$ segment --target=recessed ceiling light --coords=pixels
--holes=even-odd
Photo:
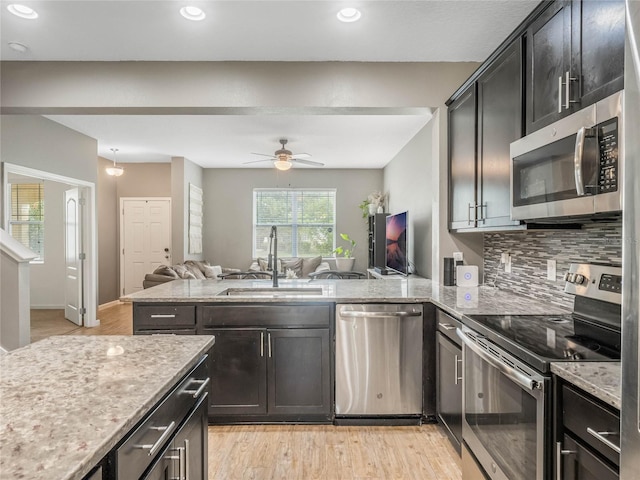
[[[189,20],[198,21],[203,20],[206,16],[203,10],[198,7],[194,6],[185,6],[180,9],[180,12],[183,17]]]
[[[38,18],[38,13],[30,7],[24,5],[16,4],[11,4],[7,6],[9,12],[19,17],[27,19],[34,19]]]
[[[13,50],[20,53],[25,53],[28,51],[28,47],[25,45],[21,43],[17,42],[8,42],[9,47]]]
[[[344,8],[338,12],[337,17],[340,21],[348,23],[358,21],[361,17],[361,12],[355,8],[347,7],[349,8]]]

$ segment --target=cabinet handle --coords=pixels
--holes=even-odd
[[[149,317],[154,318],[175,318],[176,316],[176,314],[153,314]]]
[[[177,478],[177,480],[184,480],[184,473],[183,475],[184,470],[185,460],[185,449],[179,446],[176,450],[178,451],[178,477],[174,477],[172,478]],[[172,457],[172,459],[177,459],[174,457]]]
[[[556,480],[562,480],[562,455],[572,455],[577,453],[576,451],[566,450],[562,450],[562,442],[556,442]]]
[[[268,333],[268,357],[271,358],[272,356],[271,336],[271,335],[272,334]]]
[[[565,79],[566,77],[565,86],[566,91],[565,94],[566,98],[565,99],[565,109],[569,109],[571,103],[577,103],[576,101],[570,100],[570,82],[575,81],[576,81],[576,78],[570,76],[570,72],[568,70],[566,73]]]
[[[587,427],[587,433],[588,433],[619,454],[621,453],[620,447],[609,440],[606,436],[618,436],[620,432],[602,431],[599,432],[594,430],[590,427]]]
[[[189,467],[189,440],[185,438],[184,443],[184,471],[184,480],[190,480]]]
[[[444,329],[447,330],[455,330],[456,328],[456,327],[450,324],[446,323],[439,323],[439,326]]]
[[[453,357],[455,358],[454,367],[454,384],[457,385],[459,381],[463,381],[461,376],[459,376],[459,370],[458,366],[462,361],[457,354]]]
[[[264,357],[264,332],[261,332],[260,335],[260,356],[263,357]]]
[[[206,388],[210,381],[210,377],[205,378],[207,379],[201,380],[194,380],[191,382],[198,384],[200,384],[200,387],[196,390],[184,390],[183,393],[189,394],[193,395],[193,398],[198,398]]]
[[[138,445],[135,447],[146,450],[149,450],[148,455],[152,457],[163,444],[166,439],[170,436],[175,426],[175,421],[172,421],[168,426],[154,427],[149,428],[153,430],[163,431],[162,435],[158,439],[154,444],[150,445],[146,444],[142,445]]]
[[[563,82],[562,75],[558,77],[558,113],[562,113],[562,92]]]
[[[484,204],[477,205],[475,206],[476,212],[476,221],[482,221],[483,223],[485,222],[485,218],[483,214],[483,209],[486,209],[487,207],[486,203]],[[478,215],[477,211],[478,207],[480,210],[480,215]]]
[[[468,203],[468,225],[471,225],[471,213],[472,209],[475,211],[477,207],[477,205],[475,204]],[[476,213],[474,213],[474,224],[476,220]]]

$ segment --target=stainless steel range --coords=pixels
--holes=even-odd
[[[463,318],[463,327],[457,331],[463,342],[463,441],[492,480],[543,480],[550,477],[552,465],[551,412],[551,386],[550,361],[619,361],[621,338],[621,268],[588,264],[574,264],[567,275],[565,291],[575,295],[574,313],[563,315],[472,315]]]

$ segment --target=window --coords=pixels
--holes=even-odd
[[[40,183],[34,184],[10,184],[10,206],[9,233],[26,247],[39,255],[34,261],[43,261],[44,255],[44,185]]]
[[[255,189],[253,194],[254,216],[253,254],[254,258],[267,256],[269,251],[269,237],[271,226],[275,225],[278,229],[278,257],[298,257],[329,256],[335,247],[335,189],[328,190],[312,189]]]

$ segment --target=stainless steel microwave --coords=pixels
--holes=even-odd
[[[511,215],[514,220],[559,219],[578,217],[594,217],[621,211],[622,176],[624,159],[624,139],[623,102],[624,92],[621,91],[516,141],[510,145],[511,161],[510,170],[511,188]]]

